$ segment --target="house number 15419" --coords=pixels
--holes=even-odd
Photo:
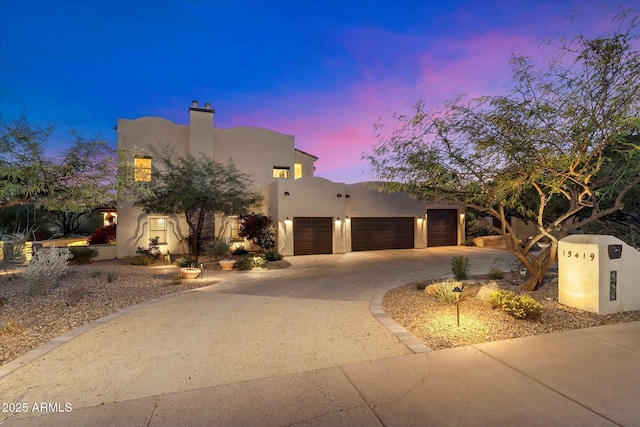
[[[582,259],[587,260],[594,261],[595,257],[595,253],[591,253],[587,254],[586,252],[580,253],[579,251],[563,250],[563,257],[579,259],[582,258]]]

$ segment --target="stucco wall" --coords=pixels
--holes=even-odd
[[[251,127],[239,127],[226,129],[214,128],[214,155],[217,162],[226,163],[228,159],[232,159],[238,169],[251,175],[255,189],[259,189],[273,181],[273,166],[280,166],[289,167],[293,181],[294,165],[294,137],[266,129]]]
[[[558,251],[558,300],[562,304],[603,315],[633,310],[640,310],[640,252],[631,247],[615,237],[604,235],[584,235],[576,234],[560,240]],[[620,245],[622,250],[620,258],[610,259],[608,245]]]

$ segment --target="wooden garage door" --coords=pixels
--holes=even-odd
[[[457,210],[453,209],[431,209],[427,211],[427,247],[446,246],[457,246]]]
[[[414,248],[414,217],[397,217],[393,218],[351,218],[352,251],[380,250],[389,249],[405,249]]]
[[[327,254],[332,254],[332,217],[294,217],[293,221],[294,239],[294,255]]]

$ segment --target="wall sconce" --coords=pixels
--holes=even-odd
[[[423,222],[423,218],[422,217],[418,217],[417,220],[418,224],[421,224]]]
[[[285,196],[289,196],[291,194],[287,191],[285,191],[284,194]]]
[[[344,196],[340,193],[338,193],[337,196],[338,198],[342,198]]]
[[[460,216],[460,221],[464,221],[465,217],[465,213],[462,213],[458,216]]]
[[[292,223],[291,219],[287,216],[285,220],[284,221],[285,225],[291,225]]]
[[[350,198],[350,196],[351,195],[347,194],[346,193],[345,198]]]
[[[342,222],[340,218],[341,217],[337,217],[337,219],[335,221],[336,224],[340,224]]]

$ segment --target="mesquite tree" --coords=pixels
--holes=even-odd
[[[176,154],[167,147],[153,150],[154,164],[151,181],[144,186],[135,188],[138,198],[134,205],[142,207],[147,214],[184,214],[191,233],[190,252],[197,260],[200,237],[204,226],[206,213],[210,212],[234,215],[247,212],[249,208],[262,200],[262,196],[258,193],[250,190],[253,186],[250,176],[238,170],[230,159],[225,165],[203,157],[197,157],[189,153],[182,156]],[[215,224],[208,224],[213,228]]]
[[[514,56],[510,63],[513,75],[511,88],[506,95],[485,96],[469,99],[461,96],[438,110],[426,111],[424,102],[418,102],[412,115],[395,115],[396,125],[389,133],[378,123],[379,140],[367,157],[374,173],[385,183],[380,186],[387,191],[407,191],[416,198],[455,203],[498,219],[500,226],[493,228],[504,237],[508,248],[530,273],[523,290],[535,290],[540,286],[546,272],[557,260],[557,242],[574,230],[622,209],[624,196],[640,184],[640,146],[637,141],[640,125],[640,54],[638,50],[638,14],[627,12],[617,16],[612,33],[594,38],[580,36],[559,43],[555,54],[540,67],[535,66],[531,58]],[[536,224],[538,233],[525,243],[518,239],[508,220],[512,214]],[[533,253],[531,248],[542,239],[551,242],[541,253]]]

